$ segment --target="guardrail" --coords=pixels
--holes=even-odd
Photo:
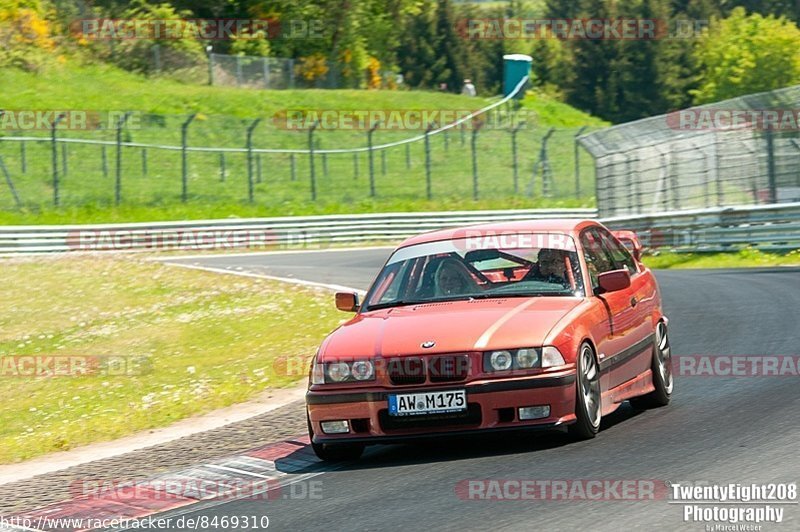
[[[729,251],[748,247],[780,251],[800,249],[800,202],[793,203],[728,207],[670,212],[659,214],[612,217],[603,219],[603,223],[615,229],[627,229],[635,231],[646,248],[667,248],[676,251]]]
[[[0,226],[0,255],[27,253],[112,250],[117,251],[239,249],[274,247],[319,247],[332,244],[399,240],[426,231],[472,224],[544,218],[595,218],[595,209],[534,209],[524,210],[371,214],[215,220],[144,223],[44,226]]]
[[[595,209],[536,209],[526,210],[374,214],[192,221],[172,222],[50,226],[0,226],[0,255],[73,251],[212,250],[283,247],[300,249],[347,243],[395,241],[426,231],[481,223],[548,218],[596,218]],[[637,232],[645,248],[681,251],[728,251],[750,246],[765,250],[787,250],[800,248],[800,202],[794,203],[679,211],[650,215],[625,216],[602,219],[612,229],[629,229]]]

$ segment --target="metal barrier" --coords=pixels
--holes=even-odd
[[[248,248],[283,247],[295,248],[320,247],[333,244],[399,240],[426,231],[480,223],[549,218],[592,218],[597,215],[595,209],[536,209],[526,210],[373,214],[193,221],[146,223],[46,226],[0,226],[0,254],[109,250],[114,251],[232,249]]]
[[[143,223],[51,226],[0,226],[0,255],[73,251],[122,251],[243,249],[254,248],[309,248],[351,243],[396,241],[426,231],[482,223],[549,218],[596,218],[594,209],[542,209],[536,210],[482,211],[374,214]],[[800,202],[796,203],[733,207],[671,212],[654,215],[613,217],[601,220],[610,228],[635,230],[646,248],[682,251],[728,251],[750,246],[765,250],[790,250],[800,248]]]
[[[800,202],[796,203],[727,207],[662,213],[650,215],[624,216],[603,219],[603,223],[614,229],[627,229],[635,231],[646,248],[665,248],[677,251],[729,251],[750,247],[766,250],[782,251],[800,249]]]

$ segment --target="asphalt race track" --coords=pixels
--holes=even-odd
[[[705,484],[798,482],[800,478],[800,378],[796,376],[758,377],[678,376],[676,366],[676,386],[670,407],[638,413],[626,405],[603,421],[603,430],[594,440],[574,443],[561,433],[508,435],[402,446],[369,447],[361,461],[321,475],[322,497],[316,500],[235,501],[185,515],[268,515],[271,530],[447,530],[459,529],[560,530],[574,529],[625,530],[631,529],[704,530],[703,522],[683,522],[684,503],[671,502],[667,495],[651,500],[464,500],[455,492],[459,482],[472,479],[561,480],[646,480]],[[670,324],[673,355],[800,355],[800,268],[775,269],[657,271]],[[183,259],[179,262],[343,285],[366,289],[390,251],[378,249]],[[800,505],[785,504],[782,524],[766,524],[763,530],[800,530]]]

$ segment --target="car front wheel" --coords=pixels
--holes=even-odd
[[[599,367],[592,348],[588,343],[582,343],[577,360],[576,413],[576,422],[569,426],[568,430],[571,436],[580,439],[593,439],[599,430],[601,418],[601,405],[600,374]]]

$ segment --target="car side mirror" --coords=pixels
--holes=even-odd
[[[360,307],[358,294],[349,292],[337,292],[335,295],[336,308],[339,310],[349,312],[354,312],[358,311]]]
[[[629,250],[636,261],[640,263],[643,252],[643,246],[635,232],[626,230],[624,231],[612,231],[612,234]]]
[[[631,279],[630,272],[626,269],[619,269],[598,274],[599,293],[607,293],[627,289],[631,284]]]

